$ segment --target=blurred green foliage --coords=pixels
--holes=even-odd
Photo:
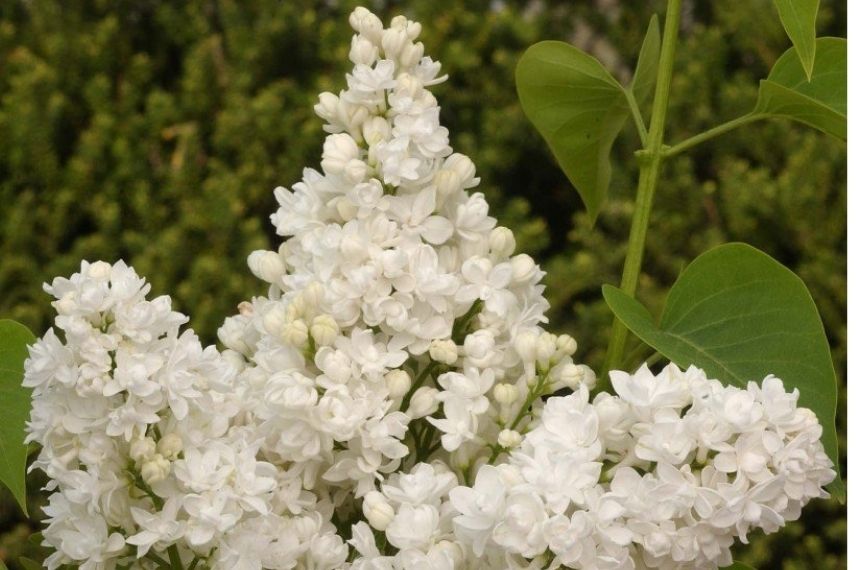
[[[323,133],[311,110],[319,91],[341,89],[348,64],[350,1],[270,0],[79,0],[8,0],[0,4],[0,313],[41,332],[49,326],[52,311],[40,283],[75,271],[81,259],[126,259],[151,281],[155,294],[169,293],[204,339],[214,343],[217,325],[243,299],[264,290],[244,266],[248,252],[277,242],[267,218],[275,206],[271,189],[298,181],[303,167],[319,164]],[[565,39],[598,56],[619,79],[628,79],[651,14],[664,8],[661,0],[592,0],[571,2],[492,0],[365,2],[387,17],[400,12],[423,22],[426,52],[442,62],[451,79],[436,90],[455,149],[473,157],[495,215],[518,235],[519,250],[530,253],[547,268],[552,327],[576,335],[584,361],[599,365],[612,319],[600,296],[601,283],[618,283],[633,204],[636,135],[628,128],[617,143],[612,195],[596,227],[589,226],[580,201],[518,106],[513,80],[515,62],[525,48],[541,39]],[[717,243],[740,240],[760,248],[797,271],[811,290],[826,325],[842,387],[840,414],[842,455],[847,448],[844,436],[846,155],[843,143],[785,121],[757,124],[696,148],[667,164],[656,200],[639,295],[654,311],[686,262]],[[673,143],[751,109],[757,84],[788,44],[770,0],[686,0],[666,138]],[[758,536],[737,555],[758,568],[845,568],[846,524],[844,507],[831,501],[814,501],[799,520],[772,537]],[[39,558],[38,549],[25,539],[38,525],[24,521],[9,498],[0,499],[0,558],[14,568],[19,554]],[[821,2],[818,35],[844,35],[846,3]],[[37,513],[41,498],[32,492],[32,512]],[[640,349],[630,367],[649,355]]]

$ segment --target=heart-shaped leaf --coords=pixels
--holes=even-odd
[[[787,118],[801,122],[846,141],[846,40],[841,38],[821,38],[816,41],[816,54],[811,82],[807,80],[795,48],[791,48],[782,55],[772,69],[767,79],[761,82],[758,101],[753,113],[761,115]]]
[[[806,77],[811,80],[815,55],[816,21],[819,5],[819,0],[774,0],[780,20],[798,55]]]
[[[653,15],[651,19],[641,47],[637,64],[631,84],[631,89],[638,105],[642,106],[647,100],[653,91],[656,81],[660,54],[661,38],[659,23],[657,15]]]
[[[26,514],[26,496],[25,473],[27,457],[27,448],[24,444],[25,424],[29,416],[30,404],[30,391],[22,387],[23,366],[28,354],[27,345],[33,343],[35,339],[32,333],[23,325],[11,320],[0,320],[0,400],[3,404],[4,417],[0,425],[0,481],[8,487]]]
[[[611,174],[609,155],[613,143],[629,115],[629,107],[624,89],[595,58],[568,44],[556,41],[545,41],[533,45],[525,52],[517,66],[516,75],[517,91],[525,114],[545,139],[564,172],[581,195],[591,220],[595,220],[606,196]]]
[[[814,411],[823,427],[822,441],[826,452],[837,467],[838,453],[835,423],[837,384],[828,343],[817,309],[805,285],[798,276],[766,254],[745,244],[735,243],[717,247],[705,253],[688,265],[668,294],[664,311],[658,327],[648,311],[636,300],[614,287],[604,286],[603,293],[607,303],[618,318],[644,342],[681,367],[696,365],[724,383],[745,387],[749,381],[759,381],[773,373],[790,389],[797,388],[800,392],[799,404]],[[839,477],[829,488],[832,493],[843,499],[844,487]]]

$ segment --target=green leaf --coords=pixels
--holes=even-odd
[[[629,115],[629,108],[624,89],[595,58],[568,44],[556,41],[545,41],[533,45],[524,53],[516,69],[516,85],[522,107],[526,115],[546,141],[562,169],[582,197],[591,221],[595,220],[605,199],[611,176],[609,156],[612,145]]]
[[[838,451],[835,424],[837,384],[828,343],[817,309],[805,285],[798,276],[766,254],[745,244],[736,243],[719,246],[705,253],[688,265],[670,291],[659,326],[641,303],[614,287],[604,286],[603,293],[607,303],[618,318],[644,342],[683,368],[692,364],[702,368],[709,376],[728,384],[745,387],[749,381],[760,381],[770,373],[779,377],[789,389],[798,388],[800,393],[799,404],[814,411],[823,427],[822,441],[827,454],[838,467]],[[838,497],[843,499],[844,487],[839,477],[829,488]]]
[[[725,570],[754,570],[754,568],[742,562],[735,561],[733,564],[727,567],[721,567]]]
[[[3,560],[0,560],[0,570],[9,570],[3,561]]]
[[[787,118],[801,122],[846,141],[846,40],[841,38],[821,38],[816,41],[816,55],[813,75],[810,83],[806,78],[794,48],[789,49],[777,61],[766,80],[761,81],[758,101],[753,113],[769,116]]]
[[[21,557],[19,560],[19,564],[26,570],[43,570],[43,565],[29,558]]]
[[[775,5],[781,22],[798,55],[804,71],[805,77],[810,80],[812,76],[815,57],[815,33],[816,21],[819,5],[819,0],[774,0]]]
[[[638,105],[641,107],[651,95],[656,82],[661,44],[661,36],[658,18],[655,14],[651,19],[642,45],[631,85],[631,89]]]
[[[21,386],[24,362],[28,354],[27,345],[33,343],[35,339],[32,333],[23,325],[11,320],[0,320],[0,403],[3,419],[0,423],[0,481],[8,487],[26,515],[26,501],[25,473],[27,456],[27,447],[23,444],[25,433],[25,423],[29,416],[30,404],[30,391]]]

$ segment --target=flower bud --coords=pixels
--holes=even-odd
[[[334,123],[338,122],[340,101],[338,96],[329,92],[322,92],[319,96],[319,102],[314,107],[315,114],[329,123]]]
[[[77,307],[76,296],[74,292],[69,291],[59,299],[51,303],[59,315],[70,315]]]
[[[577,367],[583,371],[583,377],[581,383],[583,385],[590,389],[594,388],[597,381],[597,376],[593,369],[586,365],[578,364]]]
[[[514,430],[508,429],[503,429],[498,435],[497,443],[503,448],[508,449],[517,447],[522,442],[522,437],[520,433]]]
[[[511,259],[512,267],[512,277],[515,282],[521,283],[529,281],[537,273],[537,266],[532,258],[526,254],[518,254]]]
[[[518,397],[518,393],[517,389],[514,385],[506,383],[502,383],[494,385],[493,394],[495,399],[501,406],[508,406],[514,403]]]
[[[311,325],[310,332],[317,346],[327,346],[332,345],[339,333],[339,326],[335,319],[330,315],[324,314],[314,318]]]
[[[301,293],[300,296],[305,308],[315,312],[323,304],[325,293],[325,289],[323,285],[316,281],[314,281],[306,286]]]
[[[514,340],[514,347],[518,354],[524,362],[531,362],[536,360],[539,336],[536,330],[532,329],[526,329],[518,332]]]
[[[404,48],[410,41],[406,32],[402,29],[389,28],[382,32],[381,43],[386,59],[394,59],[398,58]]]
[[[460,176],[453,170],[449,169],[440,169],[435,175],[433,180],[437,190],[437,203],[438,207],[442,205],[448,197],[462,189]]]
[[[305,347],[308,341],[309,330],[305,322],[301,319],[297,319],[286,324],[282,331],[282,338],[285,343],[293,346],[299,348]]]
[[[584,371],[578,366],[572,363],[568,363],[562,367],[558,374],[559,381],[564,385],[573,390],[577,390],[584,379]]]
[[[307,304],[303,295],[301,294],[292,299],[290,303],[286,306],[285,313],[285,323],[299,319],[305,316],[307,312]]]
[[[498,226],[492,230],[489,236],[489,244],[491,253],[500,258],[504,258],[509,256],[513,253],[516,246],[516,242],[512,231],[508,227]]]
[[[367,164],[361,160],[357,159],[352,159],[345,165],[344,176],[347,181],[352,184],[357,184],[364,181],[368,173],[369,168]]]
[[[171,465],[169,461],[161,455],[156,453],[147,460],[142,466],[140,470],[141,477],[149,486],[165,480],[169,474]]]
[[[538,362],[548,363],[555,353],[556,351],[556,336],[547,332],[543,332],[538,339],[536,350]]]
[[[395,516],[395,512],[393,508],[382,494],[377,491],[371,491],[364,497],[362,508],[363,513],[370,526],[379,531],[384,531],[388,526]]]
[[[157,444],[157,452],[169,460],[176,460],[183,449],[183,443],[181,437],[177,434],[173,433],[169,433],[164,435]]]
[[[334,200],[336,212],[345,223],[353,219],[356,215],[358,211],[358,207],[345,197],[339,197]]]
[[[408,392],[412,384],[411,376],[406,371],[399,369],[393,369],[385,375],[386,384],[389,392],[389,396],[394,399],[402,397]]]
[[[409,43],[404,46],[399,54],[399,61],[403,67],[412,67],[419,63],[424,55],[424,46],[421,41],[417,43]]]
[[[156,451],[156,442],[150,437],[141,438],[133,440],[130,445],[129,454],[130,458],[137,463],[142,463],[154,455]]]
[[[571,356],[577,352],[577,343],[575,339],[569,335],[563,334],[558,337],[556,342],[557,350],[560,354],[559,356]]]
[[[442,168],[454,171],[458,176],[463,188],[470,188],[477,185],[479,181],[475,176],[476,171],[475,166],[470,158],[460,153],[455,153],[446,158]]]
[[[264,250],[255,250],[248,257],[248,265],[252,273],[260,279],[269,283],[275,283],[279,281],[286,271],[285,265],[282,259],[276,252]]]
[[[376,44],[379,42],[383,29],[383,25],[380,19],[374,14],[364,7],[358,7],[349,15],[349,23],[354,30]]]
[[[103,261],[97,261],[91,264],[90,264],[86,271],[86,275],[94,280],[103,281],[109,281],[112,271],[112,265]]]
[[[441,339],[435,339],[430,343],[429,350],[429,354],[432,359],[443,364],[452,365],[457,361],[458,357],[457,347],[453,341],[449,339],[439,340]]]
[[[328,135],[324,143],[322,157],[321,166],[324,171],[329,174],[338,175],[343,173],[346,166],[351,160],[359,158],[359,149],[355,141],[349,134],[341,133]]]
[[[391,134],[391,128],[388,122],[383,117],[373,116],[362,124],[362,135],[367,144],[371,146],[390,138]]]
[[[379,52],[377,46],[372,43],[369,39],[364,36],[359,35],[355,35],[352,39],[349,55],[349,59],[355,64],[372,65],[378,58]]]
[[[412,419],[416,419],[433,414],[439,407],[439,401],[437,398],[440,392],[436,389],[431,387],[423,386],[416,390],[405,413]]]
[[[268,334],[275,335],[279,334],[283,329],[287,321],[286,314],[286,308],[280,303],[276,303],[269,306],[266,310],[262,319],[262,324],[265,330]]]

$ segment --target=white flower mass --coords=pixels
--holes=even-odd
[[[248,256],[251,271],[270,285],[268,294],[243,303],[218,331],[224,350],[203,346],[166,296],[148,300],[149,285],[124,263],[82,263],[80,272],[46,286],[58,314],[54,329],[32,346],[23,383],[34,390],[27,440],[41,445],[33,466],[49,476],[44,543],[54,549],[46,567],[74,564],[85,570],[115,568],[433,570],[464,568],[543,569],[715,568],[731,563],[730,546],[756,528],[772,533],[798,514],[836,476],[821,444],[818,420],[772,375],[741,388],[723,385],[696,368],[610,373],[614,393],[591,394],[596,375],[574,359],[576,341],[544,331],[543,273],[528,254],[515,254],[514,235],[491,218],[471,159],[453,152],[430,87],[444,80],[438,63],[423,55],[419,24],[396,16],[388,27],[362,7],[349,17],[354,31],[346,91],[322,94],[315,111],[327,124],[320,171],[308,168],[293,189],[276,188],[279,209],[271,218],[283,241],[277,251],[257,251]]]

